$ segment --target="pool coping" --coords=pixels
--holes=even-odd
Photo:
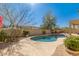
[[[34,41],[30,39],[33,37],[34,37],[36,36],[34,36],[28,37],[29,41],[35,44],[47,44],[51,45],[49,44],[54,45],[53,47],[51,46],[53,49],[51,49],[51,52],[48,54],[44,53],[46,54],[41,54],[41,56],[52,56],[50,55],[54,54],[55,51],[57,47],[58,46],[62,44],[63,44],[63,40],[67,37],[59,38],[56,39],[58,40],[51,42],[44,42]],[[49,48],[47,49],[50,50]],[[37,55],[39,56],[38,53]],[[35,46],[35,48],[36,48],[36,47]]]
[[[63,38],[58,38],[56,41],[52,42],[39,42],[33,41],[29,38],[34,37],[32,36],[30,37],[24,38],[15,44],[13,45],[10,46],[12,47],[7,47],[7,48],[3,50],[3,54],[4,56],[7,55],[7,56],[12,55],[16,56],[20,55],[21,53],[21,55],[26,56],[49,56],[53,55],[58,45],[63,44]],[[13,48],[14,53],[13,51],[13,53],[9,54],[6,53],[9,52],[7,53],[11,52],[7,50],[9,49],[12,50],[9,48]],[[18,45],[19,45],[19,46],[18,47]],[[18,50],[18,48],[19,48],[19,49]],[[17,54],[17,52],[18,52],[18,53]],[[19,54],[19,53],[20,53],[20,54]]]

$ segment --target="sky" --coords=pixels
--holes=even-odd
[[[50,3],[52,4],[49,3],[47,4],[36,4],[31,7],[34,9],[35,14],[33,15],[36,17],[35,21],[38,25],[36,26],[39,26],[42,22],[43,18],[40,16],[44,16],[49,10],[51,10],[51,14],[56,17],[56,22],[59,28],[60,27],[68,27],[69,25],[69,21],[79,19],[79,15],[78,11],[79,7],[79,4],[69,3],[71,4],[65,3]],[[33,8],[33,7],[34,7],[35,8]]]
[[[40,3],[36,4],[34,3],[30,3],[28,4],[20,4],[22,5],[16,4],[11,5],[13,4],[10,5],[10,6],[15,9],[18,7],[20,7],[21,10],[23,7],[26,8],[29,7],[30,9],[30,14],[32,11],[32,16],[31,17],[33,18],[31,22],[32,23],[28,25],[33,25],[39,27],[42,23],[44,14],[45,16],[46,14],[49,10],[51,10],[51,14],[56,17],[56,23],[58,26],[59,27],[68,27],[69,25],[69,21],[79,19],[79,12],[78,14],[79,4],[77,3]],[[28,7],[26,7],[26,6],[27,6]],[[26,21],[26,20],[25,19],[25,21]]]

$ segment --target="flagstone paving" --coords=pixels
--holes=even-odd
[[[4,49],[0,50],[0,55],[4,55],[5,56],[7,55],[7,56],[51,56],[51,55],[61,55],[62,53],[61,52],[62,52],[63,48],[60,46],[60,49],[59,50],[56,49],[58,45],[60,45],[63,44],[63,40],[64,40],[64,38],[58,38],[57,41],[54,41],[54,42],[36,42],[36,41],[32,41],[32,40],[30,40],[30,38],[23,38],[22,40],[19,41],[20,41]],[[60,52],[60,54],[56,52],[56,50]],[[59,47],[58,47],[59,48]],[[61,52],[60,51],[61,51]],[[64,55],[65,55],[65,54]]]
[[[65,49],[64,45],[62,44],[63,45],[59,45],[56,49],[53,55],[51,56],[72,56],[72,55],[68,53]]]

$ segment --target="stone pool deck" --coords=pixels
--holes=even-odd
[[[31,37],[27,37],[29,38],[25,38],[21,40],[15,44],[9,47],[5,48],[5,49],[0,51],[0,55],[4,55],[15,56],[21,55],[22,56],[48,56],[55,55],[59,55],[59,53],[55,53],[55,52],[58,46],[62,44],[63,44],[63,40],[66,38],[58,38],[57,41],[51,42],[38,42],[30,40]],[[57,51],[61,52],[59,51],[61,50],[57,50]],[[62,49],[61,51],[62,53]],[[60,46],[60,48],[61,48],[61,47]],[[60,54],[61,54],[61,53],[60,53]]]
[[[65,48],[63,44],[58,46],[57,47],[55,51],[53,55],[52,53],[52,56],[72,56],[72,55],[68,53],[65,49]]]

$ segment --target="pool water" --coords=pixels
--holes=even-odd
[[[30,38],[34,41],[43,42],[52,42],[57,40],[57,38],[61,38],[66,36],[62,35],[50,35],[48,36],[37,36]]]

